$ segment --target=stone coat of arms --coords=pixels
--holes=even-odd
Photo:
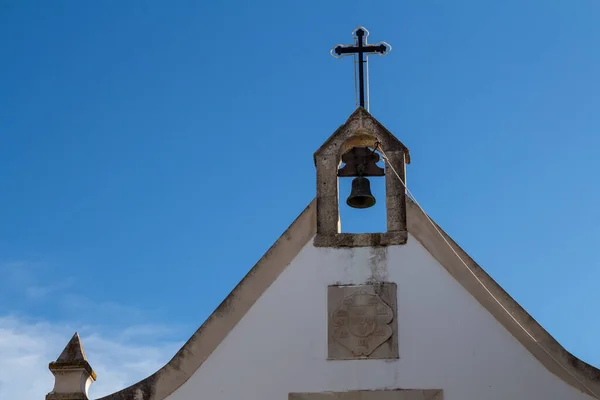
[[[371,294],[361,290],[346,297],[334,311],[332,317],[334,326],[333,335],[334,339],[357,356],[367,356],[392,336],[392,329],[389,325],[393,318],[393,310],[376,294]]]

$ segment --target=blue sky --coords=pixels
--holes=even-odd
[[[49,392],[52,380],[45,367],[78,328],[93,366],[102,369],[110,348],[133,365],[92,386],[97,396],[143,377],[167,359],[190,336],[315,195],[313,152],[355,110],[351,60],[331,58],[328,50],[337,43],[350,43],[352,29],[362,24],[371,31],[370,41],[386,40],[394,47],[389,56],[371,59],[371,112],[412,151],[407,183],[427,212],[485,268],[501,285],[572,353],[600,367],[598,307],[600,194],[597,177],[600,124],[600,51],[600,4],[597,0],[561,1],[355,1],[101,2],[0,0],[0,334],[13,357],[0,366],[14,375],[0,379],[0,395],[15,393],[19,370],[37,374],[31,398]],[[342,209],[343,230],[377,231],[384,225],[382,200],[375,209],[363,213]],[[381,182],[374,181],[374,192],[381,195]]]

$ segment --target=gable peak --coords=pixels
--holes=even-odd
[[[358,107],[348,118],[346,122],[337,129],[319,148],[314,154],[314,158],[322,154],[334,153],[339,156],[348,150],[353,147],[362,146],[373,147],[378,141],[385,151],[394,150],[399,150],[404,152],[406,157],[405,163],[410,163],[410,155],[407,147],[399,140],[381,123],[370,113],[363,107]]]

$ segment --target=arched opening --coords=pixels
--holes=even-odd
[[[369,233],[386,232],[386,186],[384,172],[384,163],[380,152],[376,151],[374,147],[356,147],[348,149],[345,154],[354,153],[355,157],[343,157],[338,170],[338,207],[341,224],[341,233]],[[362,199],[364,194],[371,194],[375,202],[373,206],[365,206],[360,200],[358,206],[363,208],[354,207],[348,204],[349,196],[351,205],[358,198]],[[359,172],[366,169],[364,176]],[[364,163],[372,163],[365,167]],[[358,179],[363,182],[354,182]]]
[[[385,246],[403,244],[407,241],[405,191],[402,184],[392,175],[392,167],[404,180],[405,172],[405,164],[410,162],[408,151],[404,145],[400,142],[365,110],[359,107],[351,116],[315,153],[314,158],[317,175],[316,205],[317,209],[315,247],[352,247]],[[357,201],[352,204],[356,208],[348,207],[346,202],[352,190],[352,180],[360,177],[368,179],[371,193],[376,199],[375,203],[367,196],[359,196]],[[349,163],[344,155],[355,149],[361,149],[358,154],[352,154],[353,162]],[[386,172],[382,167],[384,163],[381,157],[385,154],[385,168],[391,168]],[[364,173],[357,173],[360,164]],[[355,165],[346,170],[349,164]],[[364,180],[361,186],[364,191]],[[363,161],[355,159],[363,157]]]

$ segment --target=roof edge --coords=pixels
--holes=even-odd
[[[97,400],[163,400],[184,384],[219,345],[259,298],[316,234],[316,198],[311,202],[278,239],[225,299],[168,363],[152,375],[122,390],[103,397]]]
[[[576,357],[563,347],[525,310],[448,235],[411,200],[407,198],[407,211],[408,231],[478,302],[550,372],[571,386],[595,398],[600,399],[600,370]],[[466,264],[468,269],[450,248],[448,242]],[[435,225],[443,237],[437,232],[431,222]]]

